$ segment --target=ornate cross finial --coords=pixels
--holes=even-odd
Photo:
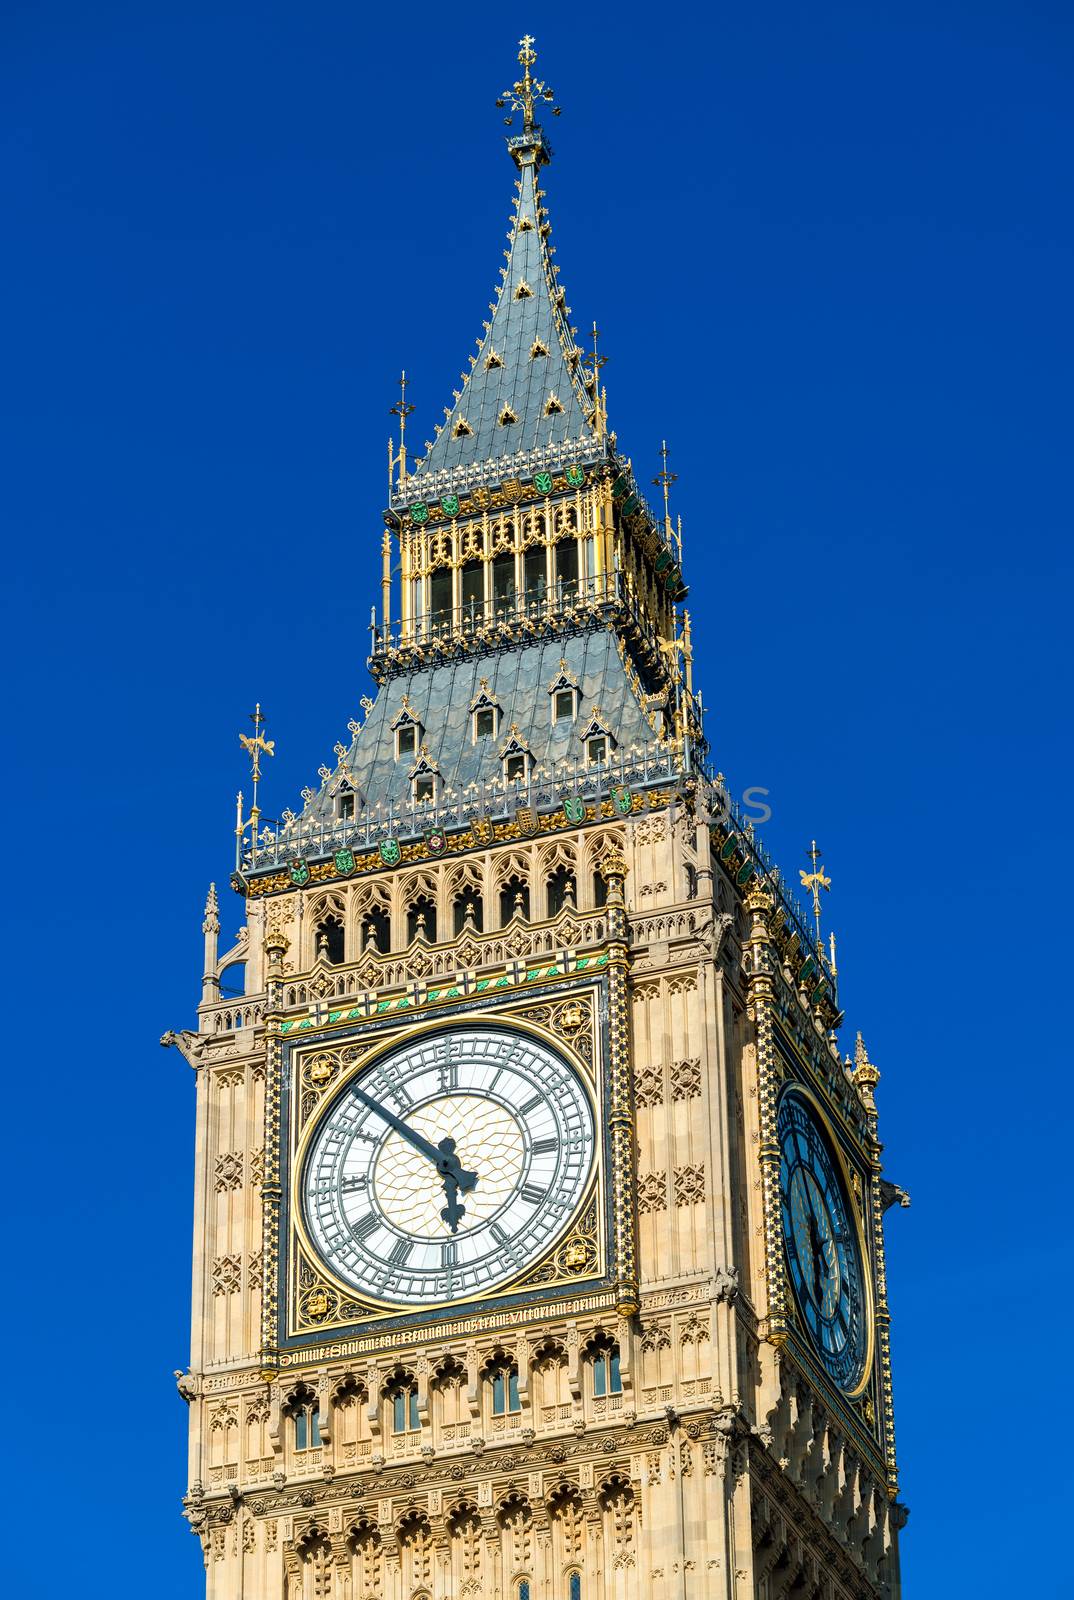
[[[260,705],[257,702],[254,713],[249,716],[254,726],[253,736],[239,735],[240,742],[249,754],[252,762],[251,773],[253,787],[252,808],[256,813],[257,807],[257,788],[260,777],[260,760],[262,753],[274,756],[274,741],[268,741],[263,735],[264,722]]]
[[[812,840],[810,849],[805,852],[811,861],[813,870],[810,874],[800,869],[800,878],[802,886],[812,891],[813,907],[816,929],[816,939],[818,952],[822,952],[821,927],[820,890],[830,891],[831,881],[818,866],[823,853],[818,849],[817,842]]]
[[[511,126],[515,114],[522,112],[524,134],[531,134],[535,128],[534,107],[536,100],[552,101],[554,97],[553,91],[543,82],[532,77],[531,70],[537,59],[533,37],[527,34],[521,41],[517,60],[523,69],[523,77],[514,83],[496,102],[498,108],[510,107],[511,113],[503,119],[507,126]],[[553,107],[553,116],[561,115],[561,107]]]
[[[653,480],[654,485],[661,486],[663,491],[665,531],[670,542],[671,535],[671,527],[669,509],[669,486],[677,480],[677,474],[668,472],[667,466],[669,452],[665,439],[661,444],[662,470]]]
[[[589,357],[590,366],[582,369],[582,378],[585,385],[591,387],[594,407],[594,424],[598,437],[603,437],[606,427],[606,405],[602,396],[599,378],[600,371],[610,358],[600,355],[598,342],[601,334],[594,319],[591,330],[592,343],[593,347]]]
[[[398,416],[400,432],[398,454],[393,456],[392,446],[389,442],[389,481],[390,487],[393,469],[397,466],[399,473],[398,481],[400,488],[404,487],[407,477],[405,434],[406,420],[417,408],[405,399],[408,382],[404,369],[400,378],[400,399],[389,408],[389,413]]]

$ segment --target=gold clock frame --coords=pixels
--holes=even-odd
[[[872,1259],[862,1213],[856,1200],[851,1170],[835,1132],[833,1124],[819,1098],[809,1087],[797,1079],[788,1077],[780,1090],[777,1100],[777,1109],[786,1095],[795,1094],[806,1100],[822,1129],[831,1153],[836,1161],[844,1192],[844,1204],[848,1215],[852,1217],[856,1231],[866,1307],[867,1348],[860,1381],[853,1389],[845,1389],[836,1383],[835,1388],[846,1400],[856,1400],[866,1391],[873,1380],[876,1361],[876,1311]],[[795,1307],[795,1327],[803,1326],[798,1299],[792,1283],[788,1282],[789,1298]],[[806,1332],[804,1340],[812,1359],[816,1359],[812,1340]],[[835,1383],[830,1374],[825,1374],[828,1383]],[[785,1260],[786,1242],[784,1238],[782,1246]]]
[[[532,995],[525,1006],[493,1005],[454,1015],[424,1013],[382,1033],[370,1034],[362,1029],[309,1039],[291,1053],[289,1148],[281,1153],[287,1164],[289,1242],[281,1335],[286,1342],[339,1335],[344,1330],[427,1316],[450,1317],[478,1304],[500,1304],[525,1292],[577,1292],[580,1284],[609,1276],[609,1244],[605,1219],[609,1189],[609,1143],[604,1084],[610,1065],[598,1023],[600,984],[573,985],[567,993]],[[323,1109],[344,1091],[345,1085],[409,1041],[428,1033],[499,1025],[526,1034],[563,1057],[583,1085],[594,1118],[594,1161],[583,1195],[558,1232],[521,1272],[496,1288],[449,1300],[430,1300],[419,1304],[378,1301],[358,1292],[325,1263],[308,1234],[301,1201],[300,1182],[310,1144],[321,1122]],[[369,1046],[346,1070],[333,1076],[305,1116],[300,1118],[305,1064],[324,1051],[360,1045],[367,1038]],[[533,1011],[544,1012],[573,1004],[583,1004],[594,1057],[591,1064],[569,1039],[533,1017]]]

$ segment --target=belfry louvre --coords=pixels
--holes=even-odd
[[[844,1057],[834,957],[714,775],[696,688],[681,535],[671,516],[666,452],[653,509],[608,422],[598,337],[579,344],[551,246],[545,176],[552,152],[537,117],[552,101],[527,37],[505,102],[515,183],[498,293],[441,425],[417,457],[407,448],[408,386],[401,384],[369,663],[373,691],[296,809],[266,818],[258,790],[272,746],[259,707],[243,743],[251,761],[252,799],[238,801],[232,886],[245,905],[238,941],[222,950],[216,888],[205,904],[202,996],[195,1029],[165,1035],[196,1071],[197,1106],[192,1355],[178,1388],[190,1411],[190,1469],[183,1511],[203,1547],[210,1600],[676,1600],[898,1597],[898,1528],[883,1213],[905,1195],[881,1175],[874,1067],[860,1038]],[[828,886],[814,846],[808,892]]]

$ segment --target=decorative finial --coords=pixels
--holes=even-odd
[[[216,887],[214,881],[209,887],[204,912],[203,933],[218,933],[220,926],[218,912],[219,911]]]
[[[263,732],[265,726],[261,708],[258,702],[250,719],[254,727],[253,736],[239,735],[240,742],[251,758],[252,796],[251,812],[247,821],[251,831],[251,843],[256,842],[260,813],[258,805],[258,786],[260,779],[260,759],[262,754],[274,756],[274,742],[266,739]],[[241,835],[243,826],[240,795],[237,832]]]
[[[597,437],[602,439],[605,433],[607,417],[606,395],[599,382],[600,371],[610,358],[599,354],[598,342],[601,334],[594,320],[591,331],[593,346],[589,359],[591,363],[590,367],[583,367],[582,379],[587,388],[591,388],[594,407],[593,423]]]
[[[869,1059],[860,1030],[856,1036],[853,1081],[863,1103],[868,1111],[875,1112],[875,1090],[880,1080],[880,1072]]]
[[[400,399],[389,408],[389,413],[399,417],[399,443],[398,452],[395,456],[389,441],[389,486],[391,486],[393,468],[398,468],[398,482],[400,490],[404,489],[407,478],[407,463],[405,441],[405,430],[407,418],[415,411],[416,407],[405,400],[408,382],[404,369],[400,378]]]
[[[810,874],[800,869],[800,878],[802,886],[811,890],[816,930],[816,943],[818,952],[822,953],[821,926],[820,890],[830,891],[831,881],[818,866],[823,853],[818,849],[817,842],[812,840],[810,849],[805,852],[811,861],[813,869]]]
[[[672,532],[669,508],[669,486],[677,480],[677,474],[669,472],[667,467],[669,451],[665,439],[661,444],[662,471],[652,480],[654,485],[661,486],[663,491],[665,534],[670,544]]]
[[[510,114],[504,117],[505,126],[511,127],[515,114],[522,113],[522,134],[524,139],[531,139],[535,132],[539,138],[533,142],[540,144],[546,160],[548,152],[543,143],[534,116],[535,103],[541,101],[552,102],[555,93],[543,82],[532,77],[531,70],[537,59],[533,37],[527,34],[521,41],[517,59],[523,70],[523,76],[512,85],[496,102],[498,108],[510,107]],[[561,107],[553,106],[553,116],[561,115]]]

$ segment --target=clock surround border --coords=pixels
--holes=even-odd
[[[276,1170],[282,1177],[275,1194],[263,1196],[267,1222],[274,1220],[281,1243],[274,1266],[266,1259],[263,1285],[267,1304],[262,1364],[270,1370],[286,1352],[294,1360],[305,1347],[396,1332],[404,1338],[416,1322],[457,1318],[481,1304],[516,1313],[519,1321],[546,1316],[548,1302],[570,1296],[582,1300],[612,1292],[621,1276],[615,1256],[615,1209],[629,1191],[628,1177],[617,1173],[610,1121],[612,1058],[608,971],[603,974],[551,984],[524,995],[472,997],[453,1006],[422,1007],[405,1016],[371,1017],[348,1032],[337,1027],[276,1041],[280,1049],[275,1108],[266,1103],[266,1128],[276,1142]],[[563,1233],[525,1271],[536,1270],[559,1251],[595,1200],[599,1272],[581,1277],[558,1276],[545,1283],[527,1286],[516,1279],[497,1290],[434,1306],[370,1307],[366,1316],[299,1327],[297,1316],[297,1270],[294,1186],[298,1178],[290,1142],[294,1104],[301,1090],[293,1064],[322,1045],[337,1048],[346,1040],[370,1040],[370,1050],[354,1068],[355,1074],[409,1036],[449,1026],[454,1023],[519,1025],[565,1058],[581,1078],[593,1102],[597,1121],[596,1161],[586,1192]],[[591,1068],[563,1037],[527,1016],[533,1009],[588,994],[591,998],[594,1060]],[[360,1300],[314,1255],[316,1268],[335,1291]],[[314,1111],[301,1135],[307,1140],[318,1116]]]
[[[859,1400],[877,1378],[878,1345],[875,1322],[876,1304],[873,1257],[869,1232],[866,1225],[864,1193],[861,1202],[857,1200],[849,1165],[835,1127],[820,1099],[810,1087],[795,1078],[786,1078],[776,1095],[776,1114],[789,1093],[797,1095],[808,1103],[826,1139],[839,1171],[848,1212],[854,1222],[861,1258],[864,1297],[866,1301],[864,1323],[867,1336],[867,1348],[860,1382],[851,1389],[844,1389],[816,1362],[808,1335],[800,1333],[801,1315],[792,1289],[790,1297],[796,1313],[789,1319],[797,1356],[799,1345],[805,1345],[811,1365],[829,1388],[848,1402]]]

